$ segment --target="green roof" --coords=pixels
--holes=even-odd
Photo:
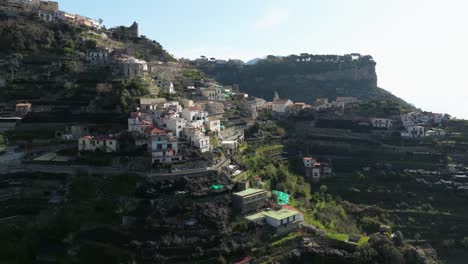
[[[269,217],[280,221],[280,220],[288,218],[298,214],[298,212],[296,211],[285,209],[280,209],[282,210],[274,211],[267,211],[263,212],[264,215]]]
[[[248,189],[247,189],[243,191],[235,193],[233,194],[235,195],[243,197],[257,193],[264,192],[266,191],[263,189],[256,189],[250,188]]]
[[[210,188],[212,190],[219,190],[225,187],[223,185],[213,184],[215,185],[211,185]]]
[[[275,190],[274,190],[271,192],[277,195],[277,204],[280,205],[289,205],[289,195],[283,192]]]

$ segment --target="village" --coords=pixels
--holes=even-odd
[[[143,95],[127,91],[129,100],[126,108],[120,106],[107,109],[98,100],[65,102],[44,100],[16,100],[0,105],[0,136],[4,136],[4,146],[0,145],[0,203],[23,199],[40,201],[40,207],[55,206],[64,203],[70,193],[70,182],[82,177],[101,176],[106,181],[119,180],[124,174],[141,177],[140,183],[127,186],[133,191],[119,205],[119,224],[127,230],[138,230],[141,225],[157,233],[164,228],[188,230],[197,236],[196,228],[213,236],[211,241],[194,241],[179,244],[169,235],[167,245],[155,245],[144,236],[134,237],[132,247],[151,261],[160,247],[168,251],[179,248],[186,250],[199,242],[211,245],[225,241],[212,234],[211,225],[220,225],[231,212],[234,220],[229,224],[247,225],[235,228],[255,231],[247,235],[234,234],[236,242],[253,241],[267,248],[266,243],[299,237],[298,230],[308,235],[299,243],[302,247],[317,250],[322,242],[339,244],[340,254],[350,255],[347,248],[355,249],[368,241],[370,234],[334,234],[311,220],[310,212],[305,210],[292,193],[271,184],[273,177],[261,174],[270,166],[277,176],[293,159],[296,173],[319,194],[316,203],[327,203],[327,186],[332,189],[348,181],[353,181],[345,187],[357,193],[353,185],[356,181],[335,176],[352,174],[343,167],[353,154],[327,152],[328,141],[334,137],[358,144],[363,141],[404,155],[442,160],[440,152],[426,151],[434,141],[446,143],[459,134],[446,126],[451,116],[414,109],[399,109],[389,112],[373,111],[372,107],[384,109],[380,104],[345,95],[331,98],[317,98],[313,103],[295,102],[286,95],[272,91],[272,98],[260,98],[247,94],[237,85],[223,85],[206,76],[187,81],[188,76],[198,73],[189,67],[209,59],[166,61],[142,59],[135,50],[116,47],[113,36],[140,38],[137,21],[129,27],[102,29],[102,21],[60,11],[58,2],[33,0],[8,0],[2,11],[11,17],[20,12],[30,12],[43,23],[62,21],[86,28],[88,35],[103,41],[80,53],[80,61],[89,71],[105,69],[114,83],[127,87],[143,83],[149,92]],[[468,192],[468,170],[463,159],[454,156],[449,165],[437,164],[438,169],[418,169],[405,164],[397,171],[418,184],[465,196]],[[318,142],[315,149],[304,143],[301,150],[291,150],[294,141],[284,124],[296,121],[312,132],[305,136]],[[370,161],[364,167],[360,162],[354,169],[363,178],[375,171],[393,172],[392,165]],[[392,239],[397,235],[391,227],[381,224],[375,233],[391,233]],[[2,213],[3,220],[15,220],[20,214]],[[109,85],[99,82],[97,89],[110,90]],[[161,209],[163,203],[169,204],[172,211]],[[247,257],[238,263],[249,263]],[[361,55],[352,54],[353,61]],[[72,114],[63,116],[64,109]],[[224,232],[228,228],[215,226]],[[217,63],[228,63],[212,58]],[[183,236],[180,230],[173,233]]]

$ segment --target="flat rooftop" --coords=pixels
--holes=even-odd
[[[262,213],[266,216],[280,221],[280,220],[285,219],[289,217],[299,214],[299,212],[291,210],[285,209],[280,209],[282,210],[274,211],[266,211]]]
[[[235,193],[233,194],[241,197],[243,197],[256,194],[266,192],[266,190],[262,189],[256,189],[250,188],[248,189],[247,189],[243,191]]]
[[[265,217],[264,212],[258,212],[260,213],[253,214],[245,217],[247,220],[256,222],[257,221],[263,219]]]

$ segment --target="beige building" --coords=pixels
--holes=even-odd
[[[250,188],[243,191],[239,192],[233,194],[232,199],[233,205],[235,209],[242,213],[252,212],[257,210],[262,204],[268,200],[268,194],[266,190],[260,189],[252,189]]]

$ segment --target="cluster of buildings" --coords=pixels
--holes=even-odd
[[[38,17],[42,20],[50,22],[60,20],[67,21],[76,25],[81,25],[96,29],[100,28],[100,22],[80,15],[68,13],[63,11],[59,11],[59,3],[55,1],[28,0],[27,0],[5,0],[6,2],[2,5],[1,9],[5,9],[9,11],[18,12],[18,11],[31,12],[36,13]]]
[[[401,121],[405,130],[401,134],[402,137],[414,138],[425,137],[430,137],[445,136],[446,132],[439,128],[435,128],[438,126],[444,121],[448,119],[448,116],[442,114],[426,112],[409,112],[411,113],[401,114]]]
[[[239,192],[233,193],[232,198],[232,203],[235,210],[242,215],[247,215],[245,218],[249,221],[261,225],[265,225],[274,230],[275,235],[285,235],[298,229],[304,220],[304,216],[302,212],[291,206],[285,204],[276,206],[273,210],[269,206],[270,193],[263,189],[258,189],[248,188]]]
[[[359,102],[358,98],[352,97],[337,97],[335,101],[331,101],[327,98],[317,98],[312,108],[317,111],[321,111],[329,109],[342,108],[344,108],[346,104],[350,104]]]
[[[135,139],[136,144],[141,146],[146,145],[151,154],[153,163],[169,163],[183,160],[180,154],[179,142],[182,141],[203,153],[212,150],[210,136],[216,137],[221,130],[221,120],[213,116],[209,116],[209,113],[196,104],[191,100],[183,100],[182,103],[175,101],[168,101],[163,98],[141,98],[139,112],[133,112],[128,119],[128,131]]]

